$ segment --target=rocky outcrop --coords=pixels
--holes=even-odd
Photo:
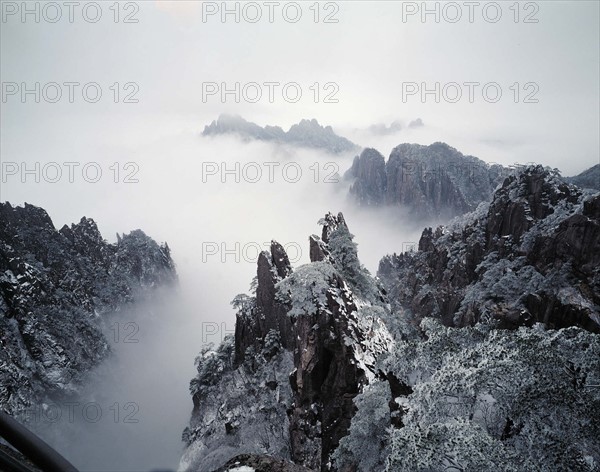
[[[495,188],[508,170],[496,165],[489,165],[473,156],[466,156],[444,143],[435,143],[429,146],[413,144],[401,144],[394,149],[386,163],[382,155],[373,149],[366,149],[354,159],[353,165],[346,174],[346,178],[354,180],[349,193],[360,206],[396,206],[404,209],[410,214],[423,219],[447,219],[474,210],[480,202],[489,200]]]
[[[254,297],[239,296],[233,301],[238,310],[235,336],[212,353],[204,352],[198,360],[198,377],[191,382],[195,407],[190,426],[184,433],[188,448],[182,462],[183,469],[202,472],[214,469],[217,461],[231,457],[235,452],[264,453],[287,459],[310,470],[333,471],[330,458],[342,437],[346,435],[355,411],[353,399],[375,375],[375,357],[389,348],[391,337],[381,319],[369,310],[374,306],[370,300],[379,300],[383,295],[364,296],[365,285],[354,285],[369,274],[359,265],[347,267],[357,261],[356,250],[342,213],[335,215],[329,214],[320,222],[323,226],[322,237],[311,236],[311,263],[292,270],[283,248],[273,240],[270,251],[262,252],[258,260],[256,293]],[[286,431],[279,429],[259,445],[256,429],[265,425],[286,426]],[[236,393],[235,378],[249,381],[243,393]],[[384,313],[387,307],[383,303],[376,309]],[[377,284],[369,286],[377,292]],[[265,412],[273,413],[268,419]]]
[[[108,244],[102,237],[94,221],[85,217],[78,223],[57,231],[48,215],[43,209],[27,204],[23,207],[13,207],[7,202],[0,205],[0,407],[12,414],[16,414],[42,399],[75,392],[85,373],[100,362],[109,352],[108,343],[100,329],[105,316],[133,302],[148,289],[172,283],[176,280],[174,265],[167,245],[160,246],[139,230],[119,237],[118,244]]]
[[[295,462],[317,470],[327,470],[328,458],[347,431],[354,412],[352,400],[366,382],[366,373],[363,365],[357,363],[353,344],[345,345],[346,336],[359,342],[363,341],[361,331],[353,332],[351,315],[357,310],[352,294],[341,277],[334,275],[328,282],[331,288],[327,292],[326,305],[316,312],[297,317],[294,328],[297,342],[294,352],[294,370],[290,376],[290,381],[294,394],[290,417],[290,438],[292,449],[292,458]]]
[[[276,284],[290,274],[292,270],[288,257],[283,247],[275,241],[271,241],[271,251],[263,251],[259,256],[257,264],[257,285],[255,301],[251,310],[240,312],[236,320],[235,337],[235,364],[239,366],[247,349],[252,346],[259,351],[262,347],[263,338],[272,330],[279,333],[283,347],[289,349],[294,344],[291,320],[286,315],[287,307],[276,299]]]
[[[210,136],[226,134],[235,134],[246,140],[252,140],[269,141],[277,143],[323,150],[335,154],[356,151],[359,147],[345,138],[337,135],[330,126],[323,127],[315,119],[309,120],[302,120],[297,124],[292,125],[290,129],[286,132],[278,126],[267,126],[263,127],[248,121],[237,115],[220,115],[219,119],[204,127],[203,136]]]
[[[476,211],[454,221],[446,227],[425,230],[420,240],[418,252],[389,256],[380,261],[379,274],[395,307],[409,307],[417,323],[424,316],[438,317],[448,326],[466,326],[485,320],[495,320],[502,327],[508,328],[540,322],[551,328],[579,326],[594,332],[600,332],[600,195],[583,192],[576,187],[565,183],[554,171],[533,165],[517,175],[508,177],[494,195],[491,203],[480,205]]]

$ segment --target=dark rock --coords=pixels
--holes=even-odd
[[[370,148],[366,148],[354,160],[352,167],[349,172],[349,176],[356,180],[350,189],[350,193],[355,195],[359,204],[365,206],[378,206],[383,204],[386,192],[387,179],[386,178],[385,159],[377,150]]]
[[[337,216],[331,213],[327,213],[323,219],[319,223],[323,225],[322,232],[322,240],[325,244],[329,244],[331,234],[339,229],[340,226],[344,226],[347,230],[348,228],[342,213],[340,211]]]
[[[104,241],[94,221],[85,217],[78,223],[57,231],[44,209],[27,204],[22,207],[13,207],[8,203],[0,204],[0,347],[0,406],[13,415],[17,415],[28,407],[54,395],[73,393],[82,377],[108,354],[109,346],[100,328],[104,318],[121,307],[134,302],[147,288],[176,282],[175,268],[167,245],[160,246],[140,231],[125,235],[117,246]]]
[[[449,326],[464,326],[495,318],[501,328],[514,328],[540,322],[551,328],[579,326],[594,332],[600,332],[600,195],[586,196],[578,188],[567,184],[553,171],[534,165],[507,179],[495,193],[490,204],[475,213],[465,215],[463,223],[454,223],[451,229],[439,227],[435,232],[428,228],[423,232],[417,253],[388,256],[381,260],[378,274],[386,287],[394,308],[408,308],[415,317],[415,325],[423,316],[435,316]]]
[[[435,143],[429,146],[413,144],[402,144],[394,148],[386,164],[382,155],[373,149],[365,149],[360,156],[356,157],[352,166],[346,174],[346,178],[355,179],[349,191],[360,206],[395,206],[406,209],[409,214],[425,219],[447,219],[474,210],[478,204],[489,199],[494,189],[501,181],[507,170],[497,165],[491,166],[472,156],[466,156],[444,143]]]
[[[329,251],[326,244],[316,235],[311,235],[309,238],[309,246],[310,262],[316,262],[323,261],[327,259],[329,255]]]
[[[413,393],[413,388],[401,381],[391,372],[389,372],[383,376],[387,381],[390,387],[392,399],[389,401],[391,425],[396,428],[401,428],[404,426],[403,417],[406,412],[402,406],[395,400],[400,397],[406,397]]]
[[[344,280],[338,277],[330,282],[342,297],[334,297],[328,293],[326,309],[313,315],[306,315],[298,318],[295,325],[297,343],[294,355],[296,370],[293,411],[290,419],[292,454],[294,462],[316,469],[324,470],[329,456],[337,446],[341,438],[347,433],[354,410],[352,399],[358,394],[362,385],[366,383],[365,373],[355,360],[355,355],[351,346],[347,346],[344,341],[346,336],[355,337],[357,333],[352,332],[348,316],[357,310],[353,299],[344,292]]]
[[[358,314],[358,296],[351,281],[341,274],[345,272],[356,274],[343,265],[349,261],[355,261],[356,252],[343,215],[329,213],[319,223],[323,225],[322,238],[310,237],[312,263],[292,271],[282,246],[272,241],[271,250],[261,253],[258,260],[256,298],[245,300],[237,314],[235,339],[235,362],[232,369],[223,371],[223,382],[248,375],[263,376],[262,384],[268,392],[290,392],[279,400],[276,408],[269,406],[273,398],[264,392],[258,411],[285,412],[286,417],[275,416],[274,424],[289,424],[287,436],[283,438],[290,449],[284,457],[299,465],[324,472],[331,470],[331,455],[346,434],[356,410],[353,400],[374,373],[375,357],[389,348],[389,331],[373,317],[368,320]],[[197,390],[191,430],[186,430],[185,436],[188,444],[198,441],[205,445],[213,442],[207,437],[215,424],[215,416],[231,414],[222,411],[230,402],[228,398],[220,400],[203,391]],[[266,338],[274,334],[280,339],[283,350],[273,357],[255,354],[265,351]],[[293,354],[293,368],[284,373],[274,366],[285,354]],[[329,243],[336,239],[336,251],[354,257],[334,260]],[[207,447],[199,447],[209,458],[216,453]],[[253,408],[254,404],[234,407],[240,411]],[[238,447],[253,448],[252,439]],[[361,305],[370,305],[366,298],[360,298]],[[372,291],[379,292],[376,284],[372,281]],[[238,438],[246,437],[241,426]],[[220,385],[218,381],[214,385],[216,393]],[[210,412],[218,405],[218,413]],[[206,455],[195,458],[201,462]]]
[[[276,284],[291,273],[292,269],[287,255],[283,247],[275,241],[271,241],[271,251],[263,251],[259,256],[257,266],[257,284],[255,305],[250,312],[239,312],[236,319],[235,340],[235,362],[237,366],[243,361],[246,350],[252,345],[257,352],[262,349],[264,338],[270,330],[275,330],[281,337],[281,342],[284,348],[289,349],[294,343],[292,325],[290,318],[286,316],[287,308],[275,298]]]

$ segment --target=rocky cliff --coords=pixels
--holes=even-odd
[[[32,405],[38,405],[43,399],[76,392],[83,375],[108,355],[109,347],[101,328],[106,316],[123,308],[156,287],[176,282],[175,268],[167,245],[160,246],[139,230],[118,237],[118,244],[109,244],[102,237],[94,221],[84,217],[79,223],[56,230],[49,216],[43,209],[27,204],[23,207],[2,203],[0,210],[0,407],[15,415]]]
[[[424,229],[417,252],[385,257],[380,263],[379,275],[388,289],[393,305],[409,307],[417,321],[426,316],[439,317],[448,326],[472,325],[482,320],[496,320],[504,327],[530,326],[538,321],[550,328],[579,326],[593,332],[600,332],[600,196],[566,183],[553,171],[538,166],[527,168],[521,173],[506,178],[489,203],[482,203],[476,211],[455,220],[449,226]]]
[[[238,453],[266,454],[285,459],[312,470],[331,471],[331,454],[349,428],[354,411],[353,399],[375,374],[375,358],[389,347],[391,336],[381,319],[390,314],[385,298],[375,282],[358,261],[355,245],[342,215],[328,214],[321,222],[323,229],[321,237],[311,236],[311,263],[293,270],[284,249],[275,241],[258,259],[256,294],[237,296],[233,303],[238,310],[235,334],[215,350],[208,348],[197,359],[198,375],[191,383],[194,405],[191,425],[184,433],[187,449],[182,462],[183,469],[210,472]]]
[[[374,149],[366,149],[354,159],[353,166],[346,172],[346,178],[353,181],[349,194],[361,206],[396,206],[404,209],[412,215],[424,219],[447,219],[474,210],[478,204],[489,199],[496,187],[508,170],[498,165],[489,165],[474,156],[466,156],[444,143],[435,143],[428,146],[413,144],[401,144],[392,151],[387,162],[383,156]]]
[[[323,150],[335,154],[356,151],[360,148],[345,138],[337,135],[330,126],[323,127],[315,119],[309,120],[305,119],[294,125],[286,132],[280,126],[268,126],[262,127],[239,116],[225,115],[220,115],[219,119],[204,127],[203,136],[211,136],[225,134],[235,134],[246,140],[259,140]]]

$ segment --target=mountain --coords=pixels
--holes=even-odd
[[[294,125],[286,132],[278,126],[267,126],[263,127],[248,121],[237,115],[220,115],[219,119],[204,127],[203,136],[212,136],[226,134],[236,134],[246,140],[258,140],[324,150],[333,154],[339,154],[359,150],[358,146],[343,137],[336,135],[330,126],[323,127],[315,119],[309,120],[304,119]]]
[[[555,171],[534,165],[506,178],[487,202],[445,226],[425,229],[416,252],[383,257],[376,279],[359,263],[357,248],[342,214],[324,216],[321,235],[309,237],[310,263],[293,269],[283,248],[276,242],[258,257],[254,294],[237,296],[231,304],[237,309],[235,333],[217,347],[206,346],[196,360],[197,375],[190,384],[194,407],[190,424],[183,433],[186,448],[179,468],[189,472],[219,472],[228,470],[352,472],[411,472],[415,470],[475,470],[484,472],[533,470],[597,472],[600,468],[600,224],[600,196],[564,182]]]
[[[84,216],[79,223],[63,227],[57,231],[45,210],[28,204],[13,207],[10,203],[1,203],[0,208],[0,346],[0,407],[12,414],[17,414],[33,405],[38,405],[45,399],[76,392],[84,375],[110,353],[109,344],[101,330],[109,315],[125,308],[157,287],[173,284],[177,279],[168,244],[160,246],[139,230],[118,237],[118,244],[108,244],[102,237],[94,221]]]
[[[570,177],[566,177],[565,180],[570,183],[577,185],[582,188],[594,189],[595,190],[600,190],[600,164],[596,164],[596,165],[584,171],[576,176]]]
[[[466,156],[444,143],[438,142],[428,146],[413,144],[402,144],[393,149],[387,162],[379,152],[371,148],[364,149],[360,155],[355,157],[352,167],[346,173],[345,178],[353,181],[350,191],[351,196],[360,206],[396,206],[404,208],[412,215],[424,219],[448,219],[474,210],[478,204],[489,199],[496,186],[500,183],[507,170],[498,165],[491,166],[474,156]]]
[[[438,318],[448,326],[467,326],[485,320],[496,319],[502,327],[512,328],[540,323],[555,329],[571,326],[578,326],[600,334],[600,194],[592,194],[564,182],[554,171],[538,166],[526,168],[522,173],[507,177],[490,202],[480,204],[476,211],[456,220],[446,227],[428,228],[423,231],[418,252],[389,256],[381,260],[378,273],[396,306],[409,307],[419,321],[426,316]]]
[[[380,288],[358,261],[355,244],[342,215],[329,214],[320,222],[323,226],[322,237],[313,235],[310,239],[311,263],[293,270],[283,247],[273,240],[270,251],[263,251],[258,258],[256,291],[253,296],[239,295],[232,303],[238,310],[234,337],[229,337],[216,349],[207,346],[196,360],[198,373],[191,383],[194,407],[190,425],[183,433],[187,445],[181,468],[191,471],[212,471],[239,453],[274,456],[313,470],[329,470],[330,455],[347,432],[354,410],[353,399],[375,374],[374,357],[387,349],[392,337],[380,318],[389,315],[387,304]]]

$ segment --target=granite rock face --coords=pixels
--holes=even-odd
[[[489,200],[495,188],[501,181],[507,170],[498,165],[489,165],[474,156],[466,156],[444,143],[435,143],[429,146],[413,144],[401,144],[392,151],[387,163],[382,155],[373,149],[366,149],[354,159],[353,165],[346,174],[346,178],[354,180],[349,193],[360,206],[396,206],[405,209],[409,214],[424,219],[447,219],[474,210],[480,202]]]
[[[349,268],[346,261],[358,261],[343,215],[328,214],[321,222],[323,226],[322,237],[310,237],[312,262],[293,270],[282,247],[273,240],[270,251],[262,252],[258,260],[256,293],[253,297],[239,296],[233,301],[238,310],[235,336],[229,338],[215,351],[205,351],[198,360],[198,374],[191,386],[195,406],[190,425],[183,434],[188,446],[181,467],[190,471],[211,471],[237,453],[267,454],[282,458],[314,471],[333,471],[330,457],[342,437],[346,435],[355,411],[353,399],[375,375],[375,357],[388,349],[392,337],[376,313],[385,313],[387,306],[382,302],[378,305],[368,301],[384,299],[381,293],[365,297],[364,286],[355,286],[356,277],[346,277],[344,273],[368,277],[368,272],[359,265]],[[264,427],[277,429],[265,434]],[[217,367],[205,368],[212,361]],[[369,286],[378,293],[377,284]],[[208,372],[220,372],[213,378]]]
[[[336,134],[330,126],[323,127],[314,119],[309,120],[303,119],[299,123],[292,125],[287,132],[278,126],[268,126],[262,127],[237,115],[220,115],[219,119],[204,127],[203,136],[212,136],[226,134],[235,134],[246,140],[253,140],[268,141],[277,143],[323,150],[335,154],[356,151],[360,148],[347,139]]]
[[[483,320],[496,320],[502,328],[511,328],[540,322],[551,328],[578,326],[596,333],[600,332],[600,196],[566,183],[553,171],[533,165],[520,173],[506,178],[489,203],[483,203],[473,212],[455,220],[445,227],[424,229],[417,252],[384,257],[380,263],[378,273],[387,289],[393,305],[409,307],[416,322],[426,316],[438,317],[448,326],[468,326]]]
[[[276,299],[276,284],[290,274],[292,270],[288,257],[284,249],[278,242],[272,241],[270,251],[264,251],[260,253],[257,264],[257,284],[255,304],[251,313],[244,313],[237,317],[235,333],[235,362],[237,366],[243,360],[245,351],[251,346],[257,349],[261,349],[262,341],[269,331],[273,330],[279,334],[283,347],[289,349],[294,343],[291,321],[286,315],[287,307]]]
[[[0,208],[0,407],[15,415],[33,404],[39,404],[42,399],[75,392],[83,375],[109,354],[109,346],[100,328],[104,317],[130,304],[153,288],[174,283],[177,278],[168,245],[160,246],[139,230],[119,237],[118,244],[108,244],[102,237],[94,221],[84,217],[79,223],[56,230],[49,216],[43,209],[27,204],[22,208],[3,203]]]

